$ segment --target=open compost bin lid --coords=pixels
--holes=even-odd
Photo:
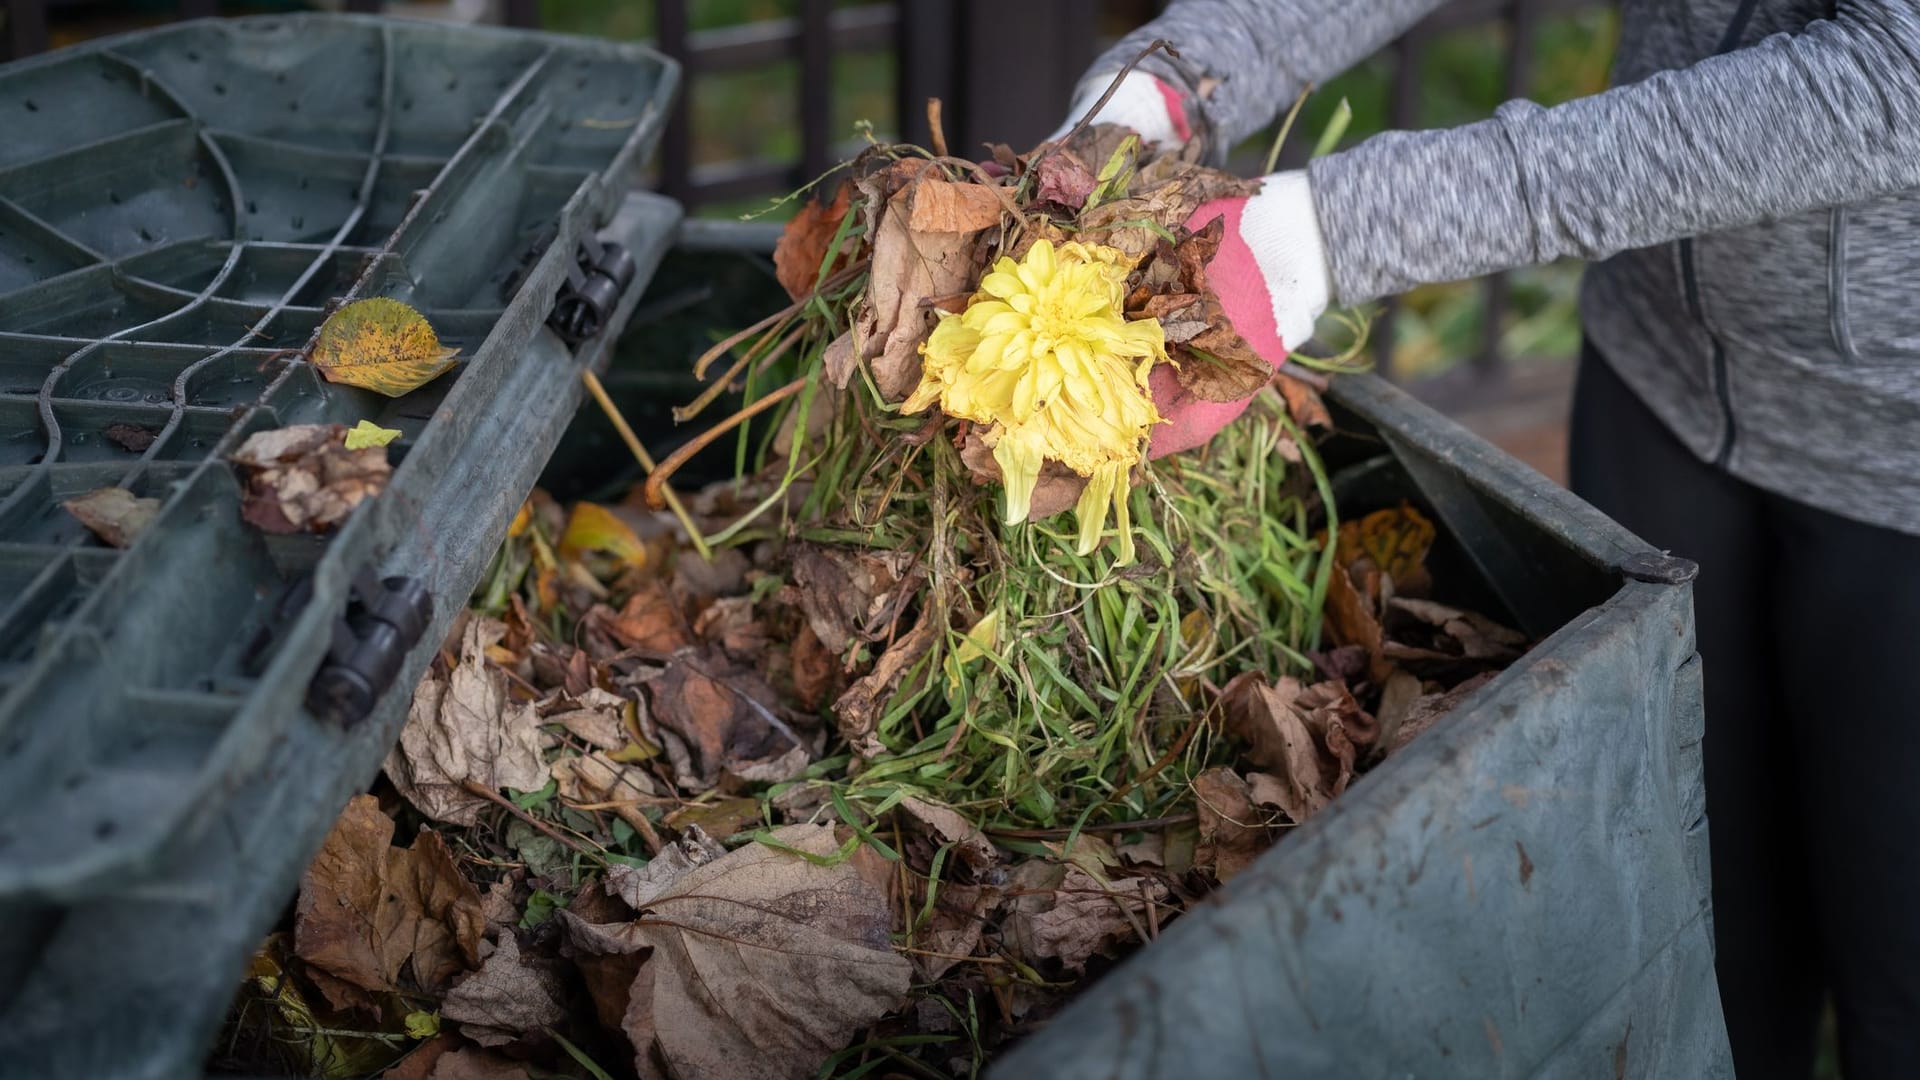
[[[86,964],[83,917],[138,898],[198,896],[168,874],[222,899],[222,916],[261,934],[347,792],[364,787],[395,733],[413,684],[480,575],[581,396],[580,369],[601,364],[679,223],[678,205],[631,189],[662,127],[678,73],[670,60],[639,46],[500,29],[317,15],[186,23],[91,43],[0,68],[0,899],[9,911],[67,910],[59,924],[16,920],[0,946],[11,1041],[35,1039],[30,971]],[[242,519],[245,485],[228,457],[253,433],[300,424],[359,424],[398,430],[391,480],[328,534],[271,534]],[[398,398],[327,381],[302,353],[337,304],[376,296],[411,304],[459,355],[453,370]],[[113,487],[155,503],[156,516],[123,547],[106,544],[62,503]],[[229,995],[240,955],[215,965]],[[148,924],[142,934],[179,934],[182,925]],[[85,984],[77,968],[54,982]]]

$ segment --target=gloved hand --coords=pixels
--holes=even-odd
[[[1200,206],[1187,221],[1189,229],[1199,229],[1218,216],[1226,220],[1221,246],[1207,269],[1207,278],[1234,328],[1255,352],[1278,369],[1290,352],[1306,342],[1330,299],[1331,279],[1319,223],[1306,173],[1296,171],[1267,176],[1260,191],[1252,196],[1217,200]],[[1156,458],[1200,446],[1245,411],[1251,399],[1223,403],[1198,400],[1181,388],[1173,372],[1163,365],[1150,374],[1150,391],[1165,423],[1154,427],[1148,457]]]
[[[1116,124],[1133,129],[1144,141],[1158,144],[1164,149],[1176,149],[1193,137],[1193,124],[1189,114],[1191,103],[1186,92],[1145,72],[1135,70],[1126,75],[1111,97],[1090,122]],[[1112,84],[1112,74],[1087,77],[1077,88],[1065,122],[1047,138],[1048,143],[1064,137]]]

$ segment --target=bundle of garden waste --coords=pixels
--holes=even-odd
[[[710,390],[676,412],[690,422],[735,391],[745,402],[659,465],[625,503],[561,506],[536,491],[417,694],[380,786],[351,803],[303,880],[295,911],[257,956],[215,1061],[317,1075],[662,1077],[973,1076],[1000,1047],[1041,1025],[1079,988],[1250,864],[1517,655],[1526,642],[1490,619],[1431,600],[1431,523],[1407,505],[1342,522],[1316,447],[1334,425],[1319,393],[1365,337],[1353,319],[1347,357],[1295,356],[1277,372],[1236,335],[1207,279],[1220,228],[1186,229],[1194,208],[1252,185],[1111,126],[1083,126],[1059,142],[983,164],[916,147],[876,144],[793,216],[774,260],[793,303],[716,345],[697,365]],[[1200,399],[1253,404],[1205,447],[1148,462],[1157,376]],[[674,470],[719,439],[733,445],[736,479],[676,494]]]

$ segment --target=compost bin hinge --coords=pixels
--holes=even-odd
[[[418,579],[407,577],[378,578],[370,567],[363,567],[353,580],[345,613],[333,622],[329,652],[309,686],[305,704],[318,718],[349,727],[365,719],[397,676],[407,656],[423,635],[433,615],[432,596]]]
[[[567,271],[567,278],[560,290],[547,323],[570,345],[576,345],[598,335],[608,323],[623,293],[634,280],[637,270],[635,260],[621,245],[603,241],[592,233],[584,236]]]

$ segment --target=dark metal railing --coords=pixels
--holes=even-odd
[[[946,137],[956,153],[977,154],[989,139],[1023,147],[1042,139],[1062,115],[1075,80],[1096,54],[1100,13],[1104,10],[1122,23],[1147,19],[1165,0],[905,0],[842,8],[832,0],[795,0],[797,15],[718,29],[693,31],[689,0],[654,0],[656,45],[682,63],[686,80],[663,137],[656,186],[693,207],[791,191],[829,169],[845,150],[832,118],[833,66],[839,56],[892,52],[895,59],[896,136],[924,144],[930,136],[924,110],[927,98],[941,98]],[[795,61],[798,68],[793,93],[800,133],[798,158],[757,157],[725,162],[695,162],[692,106],[706,79]],[[1603,0],[1452,0],[1388,47],[1394,63],[1388,110],[1390,127],[1420,127],[1420,73],[1425,49],[1440,35],[1474,26],[1505,29],[1504,87],[1509,97],[1525,94],[1532,71],[1535,29],[1546,16],[1598,6]],[[1481,347],[1454,380],[1481,381],[1502,372],[1501,325],[1510,303],[1511,283],[1504,273],[1485,279]],[[49,9],[66,6],[55,0],[0,0],[0,44],[15,58],[47,48]],[[508,25],[535,26],[539,21],[539,0],[506,0],[501,11]],[[1389,303],[1374,327],[1381,371],[1391,353],[1395,308]],[[182,0],[177,9],[182,18],[216,14],[218,0]],[[347,0],[348,11],[379,12],[382,0]],[[1302,139],[1281,160],[1297,164]]]

